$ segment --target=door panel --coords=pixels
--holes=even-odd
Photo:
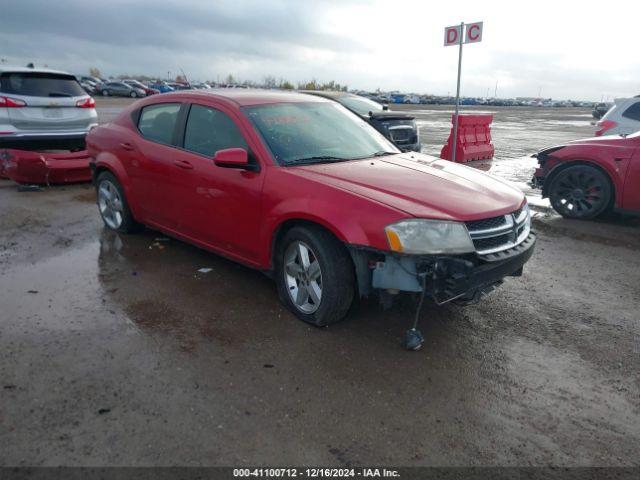
[[[175,183],[180,210],[178,229],[181,233],[233,255],[252,260],[257,259],[259,226],[261,221],[261,194],[263,179],[261,173],[215,166],[211,158],[188,152],[181,152],[181,160],[189,162],[193,168],[183,169],[175,175]]]
[[[213,158],[216,151],[227,148],[248,148],[247,143],[234,121],[226,114],[217,109],[193,104],[187,119],[184,138],[184,150],[180,155],[180,160],[187,162],[193,167],[189,169],[181,168],[176,175],[176,195],[180,210],[179,228],[180,232],[236,257],[240,257],[249,261],[255,261],[258,253],[257,241],[261,219],[261,193],[264,174],[260,172],[221,167],[214,165]]]
[[[168,103],[164,104],[154,104],[142,109],[138,126],[140,133],[133,135],[132,141],[120,146],[123,156],[130,158],[128,171],[136,201],[146,221],[170,229],[177,229],[178,219],[178,213],[175,195],[176,191],[176,172],[180,169],[174,164],[181,152],[172,145],[181,107],[180,103]]]

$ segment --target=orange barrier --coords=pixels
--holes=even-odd
[[[495,149],[491,141],[490,125],[493,119],[493,115],[489,114],[480,115],[468,114],[464,115],[460,113],[458,122],[456,158],[456,162],[463,163],[474,160],[487,159],[494,157]],[[453,131],[452,127],[449,137],[441,152],[441,158],[451,160],[451,155]],[[454,116],[452,116],[452,125],[454,121]]]

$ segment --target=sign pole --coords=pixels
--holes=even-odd
[[[462,51],[463,47],[464,29],[464,22],[460,23],[459,46],[459,57],[458,62],[457,85],[456,98],[454,118],[453,133],[452,150],[451,161],[456,163],[456,158],[458,138],[457,131],[458,133],[458,123],[459,107],[460,93],[461,73]]]

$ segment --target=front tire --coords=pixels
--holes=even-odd
[[[612,195],[612,188],[608,177],[598,169],[587,165],[575,165],[562,170],[553,177],[549,190],[549,196],[552,207],[563,217],[573,219],[592,219],[603,213],[611,205]]]
[[[109,96],[109,91],[107,89],[103,89],[105,90],[102,90],[102,95],[106,97],[107,96]]]
[[[97,201],[100,214],[106,226],[111,229],[121,233],[132,233],[140,230],[142,226],[135,221],[127,203],[122,187],[114,175],[109,172],[101,172],[96,179]]]
[[[352,260],[344,246],[330,233],[318,227],[305,227],[293,227],[286,233],[278,245],[276,255],[276,280],[280,298],[286,307],[300,319],[315,326],[325,326],[342,320],[348,312],[353,302],[355,294],[355,278]]]
[[[130,95],[131,98],[137,98],[137,96],[138,96],[136,92],[131,92]]]

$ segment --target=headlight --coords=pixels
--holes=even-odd
[[[385,232],[392,251],[410,254],[456,254],[474,252],[475,248],[466,227],[463,223],[444,221],[420,219],[410,219],[401,221],[385,227]]]

